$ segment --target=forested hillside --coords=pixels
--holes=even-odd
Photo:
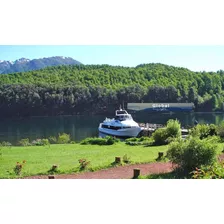
[[[26,116],[49,115],[67,114],[88,113],[113,112],[120,104],[130,102],[194,102],[197,110],[209,111],[222,109],[222,104],[224,97],[224,71],[212,72],[193,72],[185,68],[181,68],[160,64],[144,64],[134,68],[104,65],[73,65],[50,67],[41,70],[4,75],[0,75],[0,116]]]

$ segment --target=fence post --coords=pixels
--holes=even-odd
[[[121,157],[115,157],[115,163],[121,163]]]
[[[140,169],[137,168],[133,170],[134,174],[133,177],[134,179],[139,177],[140,173]]]

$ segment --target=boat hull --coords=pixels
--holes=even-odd
[[[123,129],[115,130],[99,127],[99,132],[104,134],[118,137],[137,137],[140,132],[141,132],[141,128],[140,127],[136,127],[125,129],[125,128]]]

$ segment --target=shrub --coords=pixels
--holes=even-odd
[[[222,121],[220,125],[217,126],[217,135],[220,136],[223,140],[224,138],[224,121]]]
[[[203,165],[211,165],[215,161],[216,151],[216,145],[212,144],[205,140],[201,140],[197,138],[191,138],[187,140],[181,140],[173,142],[169,145],[167,153],[167,157],[172,161],[170,162],[177,164],[181,170],[183,170],[189,172],[196,169],[196,168],[200,168]]]
[[[28,138],[24,139],[22,139],[17,143],[21,146],[30,146],[31,145]]]
[[[152,135],[153,141],[154,139],[154,144],[157,145],[162,145],[167,144],[167,137],[168,139],[167,130],[164,128],[159,128],[161,129],[157,129]]]
[[[209,127],[209,134],[210,136],[217,135],[217,126],[214,124],[210,124]]]
[[[49,147],[50,144],[48,139],[37,139],[33,141],[32,141],[31,145],[38,146],[43,146],[48,145]]]
[[[172,141],[177,138],[180,138],[181,136],[181,126],[179,122],[180,121],[174,120],[168,120],[166,127],[167,128],[160,128],[155,131],[152,135],[152,137],[154,140],[154,144],[157,145],[163,145],[168,143]]]
[[[14,167],[14,171],[16,175],[21,175],[22,170],[24,165],[25,165],[26,161],[25,160],[21,163],[17,162],[16,166]]]
[[[11,148],[12,144],[9,142],[4,141],[0,144],[4,147],[8,147]]]
[[[58,137],[57,143],[60,144],[65,144],[70,142],[70,135],[65,133],[61,133],[63,134],[59,134]]]
[[[48,145],[49,147],[50,143],[48,139],[41,139],[41,142],[43,146],[44,146]]]
[[[149,146],[153,144],[154,140],[153,141],[152,137],[147,137],[143,136],[139,138],[129,138],[125,140],[125,143],[128,145],[135,146],[142,145]]]
[[[87,159],[80,159],[78,160],[79,164],[79,167],[80,171],[84,170],[90,165],[90,161],[87,161]]]
[[[173,138],[177,138],[181,137],[181,126],[178,120],[168,120],[166,127],[166,129],[167,139],[168,137]]]
[[[207,138],[210,134],[210,127],[207,125],[203,124],[199,124],[197,125],[191,129],[189,134],[193,137],[199,137],[201,139]]]
[[[52,144],[56,144],[57,142],[57,140],[55,136],[50,136],[48,139],[51,145]]]
[[[117,142],[119,142],[119,139],[116,138],[111,136],[107,136],[104,138],[96,138],[98,137],[92,138],[87,138],[81,141],[80,144],[85,145],[89,144],[92,145],[112,145],[116,143]]]
[[[223,162],[221,163],[216,163],[211,166],[205,166],[201,167],[201,169],[196,168],[191,174],[193,179],[223,179],[224,177],[224,164]]]
[[[41,139],[36,139],[38,140],[34,140],[30,143],[34,146],[41,146],[42,144]]]

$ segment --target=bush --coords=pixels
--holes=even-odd
[[[166,127],[167,128],[161,128],[157,129],[152,135],[153,140],[154,138],[154,144],[157,145],[162,145],[167,144],[177,138],[180,138],[181,136],[181,126],[179,122],[180,121],[174,120],[168,120]]]
[[[191,129],[189,134],[193,137],[197,137],[201,139],[207,138],[210,134],[210,127],[207,125],[203,124],[199,124],[197,125]]]
[[[201,169],[196,168],[191,174],[193,179],[223,179],[224,177],[224,164],[223,162],[221,163],[216,163],[211,166],[205,166],[201,167]]]
[[[182,140],[176,141],[171,143],[168,148],[167,155],[168,159],[173,163],[177,164],[181,170],[183,170],[189,172],[201,167],[203,165],[211,165],[215,161],[216,151],[216,145],[212,144],[205,140],[201,140],[197,138],[191,138],[187,140]]]
[[[50,144],[48,139],[39,139],[32,141],[32,143],[31,144],[35,146],[43,146],[48,145],[49,147]]]
[[[129,138],[125,140],[125,143],[128,145],[134,146],[143,145],[148,146],[152,145],[154,141],[153,140],[151,137],[147,137],[143,136],[139,138]]]
[[[48,145],[49,147],[50,143],[48,139],[41,139],[42,144],[43,146]]]
[[[30,146],[31,145],[28,138],[24,139],[22,139],[17,143],[21,146]]]
[[[210,136],[217,135],[217,126],[214,124],[210,124],[209,127],[209,134]]]
[[[166,127],[166,129],[167,139],[168,137],[173,138],[177,138],[181,137],[181,126],[178,120],[168,120]]]
[[[52,144],[56,144],[57,142],[57,140],[55,136],[50,136],[48,139],[51,145]]]
[[[8,147],[11,148],[12,144],[9,142],[4,141],[0,144],[4,147]]]
[[[59,166],[55,164],[50,168],[52,169],[48,170],[49,175],[50,174],[54,174],[59,172],[58,167]]]
[[[166,128],[159,128],[161,129],[157,129],[152,135],[153,141],[154,139],[154,144],[157,145],[162,145],[167,144],[167,139],[168,137]]]
[[[59,134],[58,137],[57,143],[60,144],[65,144],[70,142],[70,135],[65,133],[61,133],[63,134]]]
[[[87,138],[81,141],[80,144],[85,145],[89,144],[92,145],[112,145],[116,143],[117,142],[119,142],[119,139],[116,138],[111,136],[107,136],[104,138],[96,138],[98,137],[92,138]]]
[[[223,140],[224,138],[224,121],[222,121],[220,125],[217,126],[217,135],[220,136]]]

